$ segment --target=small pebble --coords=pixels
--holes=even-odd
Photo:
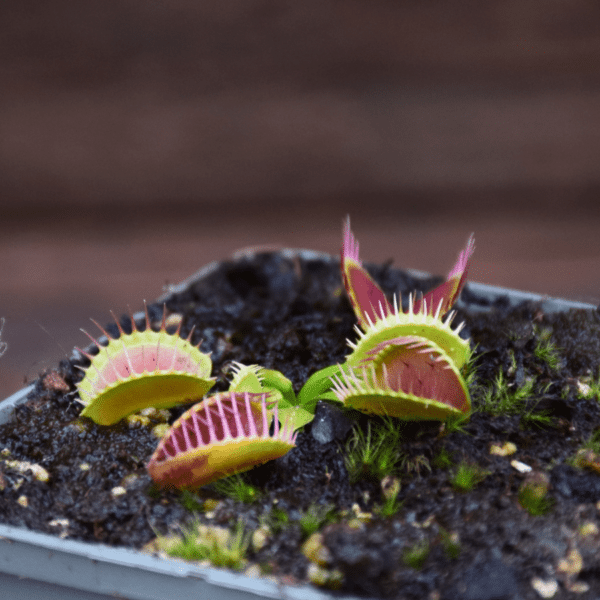
[[[146,427],[150,426],[151,422],[149,417],[139,414],[131,414],[126,417],[129,428]]]
[[[22,495],[17,499],[17,503],[23,507],[28,507],[28,500],[27,496],[23,495]]]
[[[68,527],[69,525],[69,520],[67,519],[54,519],[50,521],[49,520],[48,525],[51,527]]]
[[[559,561],[557,567],[557,571],[564,573],[568,575],[576,575],[582,570],[583,566],[583,559],[579,551],[575,548],[568,552],[567,556]]]
[[[505,457],[513,454],[517,451],[517,447],[514,443],[510,442],[506,442],[502,445],[496,444],[492,444],[489,452],[491,455],[495,455]]]
[[[31,471],[37,480],[45,483],[48,482],[50,477],[48,471],[39,465],[25,461],[10,460],[5,462],[5,465],[10,469],[12,469],[24,475],[27,471]]]
[[[252,533],[251,542],[253,550],[256,552],[260,551],[266,544],[268,540],[270,532],[267,526],[261,526]]]
[[[588,521],[584,523],[579,527],[579,535],[584,538],[594,536],[599,533],[599,528],[594,522]]]
[[[532,471],[532,467],[522,462],[516,460],[512,460],[510,464],[515,469],[521,473],[528,473]]]
[[[256,578],[261,578],[262,576],[261,570],[259,565],[255,564],[251,565],[245,569],[244,573],[247,577]]]
[[[573,582],[567,582],[566,586],[565,586],[567,590],[573,593],[586,593],[590,588],[589,584],[579,581]]]
[[[118,497],[123,495],[127,493],[127,490],[122,486],[117,486],[111,489],[111,493],[114,497]]]
[[[170,430],[170,426],[166,423],[161,423],[152,428],[152,435],[158,439],[162,439],[166,433]]]
[[[558,589],[558,582],[555,580],[544,580],[535,576],[531,581],[531,584],[535,591],[543,598],[548,599],[553,597],[557,593]]]
[[[324,566],[330,562],[332,557],[330,551],[324,543],[324,539],[322,533],[313,533],[302,546],[301,551],[311,563],[316,563],[317,565]]]
[[[165,327],[169,328],[171,327],[175,327],[179,326],[183,319],[182,315],[177,313],[174,313],[170,315],[165,319]]]
[[[586,383],[579,381],[577,381],[577,385],[578,391],[580,395],[587,398],[587,397],[591,395],[591,387]]]

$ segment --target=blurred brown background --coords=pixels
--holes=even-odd
[[[359,0],[330,1],[192,0],[84,0],[6,0],[0,4],[0,314],[6,318],[3,339],[10,347],[0,361],[0,398],[10,394],[85,340],[78,327],[90,328],[89,316],[106,323],[109,309],[121,312],[158,296],[166,283],[176,283],[207,263],[248,245],[272,244],[339,252],[342,218],[349,212],[366,261],[393,259],[395,264],[445,274],[472,230],[478,239],[470,279],[596,303],[600,302],[600,5],[594,0],[493,0],[486,2]]]

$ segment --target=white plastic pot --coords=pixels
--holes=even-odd
[[[276,598],[290,600],[330,600],[333,595],[306,585],[294,587],[264,578],[252,578],[226,570],[198,566],[181,560],[159,558],[137,551],[69,540],[20,528],[0,524],[0,599],[21,600],[40,598],[47,600],[172,600],[249,600],[261,598]],[[536,294],[470,282],[467,285],[472,292],[492,302],[500,296],[507,296],[512,305],[528,300],[540,303],[546,313],[572,309],[596,309],[594,305],[547,297]],[[9,422],[13,417],[14,407],[24,402],[34,386],[28,386],[0,403],[0,423]],[[180,284],[169,288],[159,301],[166,299],[171,293],[178,292],[214,271],[220,264],[216,262],[208,265]],[[333,261],[339,260],[329,255],[305,250],[280,250],[284,256]],[[254,251],[246,250],[236,254],[234,258],[249,257]],[[427,277],[428,273],[409,271],[415,277]],[[334,596],[340,600],[352,600],[348,597]]]

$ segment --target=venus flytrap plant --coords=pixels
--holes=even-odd
[[[293,388],[292,382],[279,371],[267,369],[258,365],[243,365],[239,363],[233,363],[231,369],[234,374],[228,391],[246,391],[254,393],[268,393],[270,401],[277,404],[279,417],[282,423],[287,422],[289,427],[294,431],[299,429],[314,419],[314,408],[315,402],[302,402],[303,396],[296,397]]]
[[[282,373],[256,365],[244,365],[235,362],[231,368],[234,375],[230,383],[229,391],[211,396],[196,404],[179,418],[161,440],[148,465],[148,471],[158,486],[192,489],[202,486],[227,476],[240,473],[265,462],[282,456],[294,447],[298,429],[312,420],[314,414],[299,405],[291,383]]]
[[[135,321],[131,315],[131,334],[126,334],[115,317],[120,336],[116,338],[111,337],[106,330],[93,321],[107,338],[109,344],[105,346],[82,329],[100,351],[94,356],[78,348],[79,352],[90,360],[90,366],[86,369],[79,367],[86,374],[77,385],[80,401],[85,407],[81,414],[101,425],[112,425],[131,413],[150,407],[167,408],[202,397],[214,384],[214,378],[210,378],[212,363],[210,357],[191,344],[191,332],[186,340],[179,336],[181,324],[173,335],[166,332],[166,306],[163,310],[162,323],[158,332],[152,331],[147,308],[145,306],[146,327],[144,331],[138,330]]]
[[[284,454],[294,446],[295,430],[311,420],[313,415],[299,406],[290,381],[277,371],[265,369],[257,365],[247,366],[236,364],[229,392],[214,395],[196,404],[181,416],[163,436],[148,465],[148,471],[159,486],[193,489],[234,473],[238,473]],[[146,307],[146,329],[140,332],[131,316],[132,334],[126,334],[118,321],[119,337],[114,338],[96,323],[108,340],[106,347],[86,333],[99,349],[97,356],[79,350],[91,363],[78,387],[80,402],[86,406],[81,414],[101,425],[112,425],[131,413],[147,407],[166,408],[202,398],[216,380],[209,377],[212,366],[210,357],[191,344],[191,332],[186,340],[179,337],[179,327],[173,335],[166,332],[166,307],[159,332],[151,330],[149,314]],[[274,420],[274,432],[269,433]]]
[[[271,409],[267,407],[267,393],[230,392],[216,394],[196,404],[179,418],[161,440],[147,467],[152,478],[161,487],[185,489],[194,489],[226,476],[245,471],[255,466],[284,455],[295,445],[296,434],[287,422],[280,428],[277,404]],[[272,419],[274,424],[273,434],[269,432]]]
[[[391,305],[358,260],[358,246],[350,230],[348,221],[345,228],[341,267],[345,286],[362,329],[357,328],[359,340],[350,344],[352,351],[342,366],[334,365],[316,373],[307,381],[296,398],[291,381],[278,371],[255,365],[232,364],[233,377],[229,390],[204,399],[185,412],[163,436],[148,465],[148,471],[158,486],[193,489],[283,455],[295,445],[296,431],[312,420],[317,399],[322,398],[341,401],[345,406],[367,412],[411,419],[446,419],[450,416],[470,414],[470,398],[461,371],[470,358],[469,343],[458,336],[460,328],[450,329],[453,313],[442,319],[462,290],[473,245],[471,239],[444,284],[419,299],[410,296],[408,311],[400,311],[397,297]],[[97,357],[80,350],[91,363],[78,387],[81,402],[87,406],[82,413],[100,424],[110,425],[136,410],[150,406],[164,408],[203,397],[213,384],[210,357],[186,340],[166,332],[164,311],[160,331],[152,332],[146,308],[146,330],[139,331],[132,316],[132,334],[126,334],[117,320],[120,336],[114,339],[98,325],[109,341],[106,347],[86,333],[99,349]]]
[[[313,375],[305,385],[307,402],[309,396],[337,400],[347,407],[370,413],[387,415],[405,419],[447,420],[451,416],[469,415],[471,408],[469,392],[461,371],[468,365],[471,354],[469,342],[459,336],[462,324],[455,329],[450,328],[455,314],[449,311],[464,286],[470,258],[475,247],[472,236],[444,283],[420,298],[410,295],[407,311],[402,310],[400,299],[396,295],[391,304],[359,261],[359,246],[350,230],[349,218],[345,224],[341,263],[342,276],[347,293],[358,320],[357,332],[359,337],[356,342],[347,341],[352,349],[344,364],[330,367]]]

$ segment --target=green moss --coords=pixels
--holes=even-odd
[[[269,527],[273,533],[279,533],[285,529],[289,524],[290,520],[289,515],[286,511],[276,506],[272,506],[268,519],[268,523]]]
[[[450,415],[444,424],[443,432],[446,434],[456,433],[467,434],[465,427],[468,423],[470,419],[470,414],[460,414],[458,415]]]
[[[524,427],[532,426],[541,428],[554,426],[554,421],[549,411],[545,410],[539,411],[535,411],[535,406],[523,413],[520,420]]]
[[[403,502],[397,500],[397,495],[391,495],[385,499],[383,504],[377,509],[377,513],[381,516],[385,518],[390,517],[394,515],[399,511],[403,504]]]
[[[398,467],[404,456],[400,447],[402,422],[389,418],[385,418],[379,423],[373,420],[368,420],[366,433],[361,429],[356,427],[346,446],[345,453],[345,463],[351,484],[363,478],[374,478],[381,481],[385,476],[392,474]]]
[[[441,541],[444,552],[448,558],[454,560],[459,556],[462,549],[457,533],[451,533],[444,529],[445,528],[440,527],[440,531]]]
[[[584,380],[579,383],[578,388],[578,397],[584,399],[595,399],[600,402],[600,372],[596,379]]]
[[[403,562],[408,566],[416,570],[420,570],[423,566],[429,554],[430,549],[428,540],[421,540],[405,550],[403,553],[402,558]]]
[[[482,395],[479,410],[494,415],[500,415],[517,414],[523,411],[525,402],[532,397],[535,385],[535,378],[526,379],[523,385],[519,387],[515,387],[507,382],[501,369],[492,384],[485,389]]]
[[[212,488],[218,493],[244,503],[249,504],[260,498],[260,494],[258,489],[250,484],[245,478],[243,474],[239,473],[216,481],[211,484]]]
[[[319,530],[326,522],[330,522],[332,519],[335,507],[329,503],[325,505],[311,505],[307,510],[302,512],[299,522],[302,533],[304,538],[307,538],[311,535]]]
[[[429,459],[423,454],[419,454],[413,457],[403,456],[401,460],[401,468],[408,473],[416,473],[419,477],[422,469],[431,472],[431,467]]]
[[[451,467],[453,463],[450,453],[443,447],[435,457],[434,456],[433,463],[434,467],[441,469],[445,469]]]
[[[467,492],[471,490],[486,477],[489,473],[477,465],[470,464],[462,461],[457,467],[450,479],[450,482],[454,489],[461,492]]]
[[[388,476],[381,481],[381,488],[384,501],[382,505],[374,510],[380,515],[385,518],[392,516],[399,510],[403,503],[397,500],[401,487],[401,483],[399,478],[394,476]]]
[[[600,454],[600,428],[590,435],[588,439],[583,442],[581,449],[587,449]]]
[[[546,328],[540,330],[536,328],[538,335],[537,343],[534,349],[534,355],[549,367],[551,371],[556,371],[560,368],[561,362],[560,351],[554,343],[550,340],[552,332],[550,329]]]
[[[538,485],[534,483],[526,483],[520,487],[518,495],[519,502],[524,509],[531,515],[538,516],[544,515],[548,513],[552,510],[554,503],[553,499],[547,496],[547,489],[543,489]]]
[[[244,533],[242,522],[238,522],[232,532],[224,528],[205,525],[198,523],[183,531],[181,536],[158,537],[157,541],[159,548],[171,556],[182,558],[188,560],[209,560],[211,564],[217,567],[225,567],[240,570],[245,566],[246,562],[245,558],[249,543],[249,539]]]
[[[179,498],[179,503],[187,510],[191,512],[200,512],[203,508],[203,502],[198,495],[191,492],[187,490],[183,490]]]

